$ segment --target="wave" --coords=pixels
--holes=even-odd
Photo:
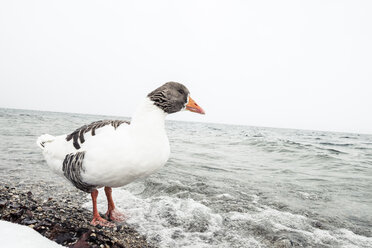
[[[246,140],[241,142],[229,143],[232,145],[245,145],[253,147],[261,148],[263,151],[273,153],[271,152],[284,153],[289,153],[291,154],[298,153],[301,157],[303,153],[307,156],[310,154],[315,157],[332,158],[326,155],[328,154],[331,155],[348,154],[347,152],[337,149],[319,146],[317,144],[303,143],[287,139],[265,140],[267,139],[254,139],[252,140]],[[321,145],[326,145],[330,146],[332,145],[345,147],[349,146],[353,146],[353,144],[338,144],[327,142],[322,142]],[[319,154],[319,152],[325,152],[326,154]]]
[[[363,248],[372,246],[372,238],[358,235],[345,228],[333,228],[327,224],[325,225],[320,221],[301,215],[279,210],[263,205],[247,209],[242,212],[230,211],[225,212],[212,209],[207,201],[199,201],[189,198],[177,198],[167,195],[148,197],[143,198],[142,193],[132,193],[131,190],[136,186],[132,186],[128,189],[117,189],[114,193],[116,204],[129,217],[127,222],[147,237],[148,241],[160,247],[203,247],[207,248],[216,247],[285,247],[289,246],[344,247],[354,246]],[[227,201],[234,201],[234,197],[228,194],[219,194],[214,197]],[[104,212],[106,208],[106,200],[102,197],[98,199],[99,211]],[[91,208],[91,203],[87,202],[84,207]],[[246,204],[256,204],[252,202]]]
[[[348,143],[336,143],[326,142],[322,142],[318,144],[329,146],[336,146],[347,147],[354,146],[354,144]]]

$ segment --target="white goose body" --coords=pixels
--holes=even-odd
[[[149,175],[164,166],[169,157],[170,148],[165,129],[165,117],[169,114],[175,113],[185,109],[197,113],[204,114],[203,109],[194,102],[189,95],[189,91],[184,85],[174,82],[169,82],[149,93],[143,103],[139,106],[130,123],[119,120],[109,120],[99,121],[80,127],[70,134],[66,135],[54,136],[46,134],[41,136],[37,139],[37,144],[42,150],[47,163],[52,170],[64,177],[80,190],[91,193],[93,208],[93,218],[90,224],[95,225],[113,226],[110,222],[102,218],[98,212],[97,205],[98,188],[103,187],[108,201],[108,209],[105,215],[112,221],[124,221],[124,216],[116,210],[112,197],[112,187],[118,187],[123,186],[135,180]]]
[[[85,141],[78,150],[74,147],[72,141],[66,141],[67,135],[57,136],[51,143],[46,142],[43,152],[45,158],[49,166],[58,174],[63,175],[63,162],[67,154],[78,152],[85,152],[84,160],[82,165],[84,169],[81,175],[82,181],[90,185],[114,187],[118,187],[123,186],[139,178],[147,176],[159,169],[165,164],[169,157],[170,151],[169,143],[164,126],[165,118],[167,114],[157,107],[147,98],[144,102],[140,105],[132,119],[130,125],[125,123],[115,128],[109,125],[96,129],[94,137],[90,132],[84,134]]]

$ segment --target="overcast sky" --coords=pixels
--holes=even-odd
[[[19,108],[82,113],[131,116],[136,106],[150,91],[168,81],[177,81],[186,85],[195,101],[204,108],[207,114],[203,116],[187,112],[174,114],[170,119],[276,127],[372,133],[372,1],[329,1],[325,0],[315,1],[238,1],[234,0],[218,1],[193,0],[181,1],[170,0],[144,1],[33,1],[0,1],[0,107]]]

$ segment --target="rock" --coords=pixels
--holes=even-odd
[[[13,202],[9,204],[9,207],[14,208],[20,208],[20,205],[14,202]]]
[[[81,236],[79,240],[71,247],[73,248],[87,248],[91,247],[87,241],[88,238],[91,232],[89,231],[87,232],[82,235]]]
[[[27,218],[26,218],[20,223],[24,224],[29,225],[37,223],[38,221]]]
[[[72,239],[72,235],[69,233],[62,233],[58,235],[55,240],[57,243],[62,244],[67,241],[73,240]]]
[[[29,218],[33,218],[33,215],[31,211],[30,210],[26,210],[26,212],[25,212],[28,217]]]
[[[7,200],[3,199],[0,199],[0,208],[2,208],[6,206],[7,204]]]

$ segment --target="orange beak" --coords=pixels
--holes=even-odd
[[[201,114],[205,114],[204,110],[189,96],[189,100],[187,105],[186,106],[186,110],[190,110],[189,111]]]

